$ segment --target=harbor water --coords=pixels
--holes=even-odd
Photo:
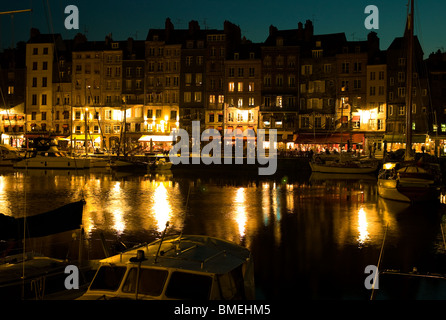
[[[0,170],[0,213],[16,217],[28,216],[51,210],[73,201],[84,199],[84,203],[82,259],[99,259],[105,256],[100,237],[106,238],[106,247],[113,253],[133,245],[158,239],[169,221],[168,234],[182,233],[214,236],[242,244],[251,250],[254,259],[257,299],[369,299],[371,292],[364,284],[367,276],[366,266],[380,264],[380,269],[411,271],[415,267],[421,272],[433,272],[446,274],[445,265],[444,219],[445,207],[443,203],[411,206],[407,204],[384,200],[377,195],[376,176],[323,175],[304,172],[298,175],[278,175],[273,178],[246,174],[242,172],[178,174],[125,173],[106,170],[17,170],[6,168]],[[78,232],[66,232],[59,235],[30,240],[27,248],[56,258],[75,257],[78,252],[72,244],[80,239]],[[5,241],[2,245],[2,255],[7,253],[8,245]]]

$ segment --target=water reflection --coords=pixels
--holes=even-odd
[[[170,219],[171,211],[171,207],[169,202],[167,190],[165,186],[165,182],[159,182],[154,192],[152,209],[157,225],[157,231],[160,232],[164,230],[166,226],[166,224]]]
[[[368,225],[367,220],[367,215],[364,209],[364,208],[361,207],[358,211],[358,230],[359,234],[358,237],[358,241],[359,245],[364,245],[365,243],[369,238],[369,233],[367,229]]]
[[[237,189],[234,201],[235,211],[235,220],[238,226],[238,231],[242,239],[245,235],[247,218],[246,209],[245,189],[244,188],[240,188],[238,189]]]
[[[0,209],[14,216],[20,216],[24,205],[31,211],[41,212],[84,197],[86,201],[83,225],[90,245],[91,257],[101,257],[102,248],[92,245],[102,232],[109,241],[118,240],[128,244],[149,241],[159,237],[169,220],[169,233],[205,234],[244,244],[252,250],[255,261],[256,283],[266,298],[291,298],[289,288],[293,289],[292,298],[339,298],[347,295],[370,296],[363,288],[365,265],[376,264],[387,227],[386,254],[383,261],[385,267],[409,266],[420,261],[428,261],[431,254],[440,252],[431,248],[443,248],[440,226],[435,218],[428,218],[425,211],[443,215],[443,207],[419,210],[404,204],[378,198],[375,179],[366,176],[355,179],[314,176],[304,182],[287,179],[254,180],[239,178],[182,177],[174,175],[117,175],[105,172],[77,172],[71,174],[33,171],[33,173],[21,172],[0,173]]]

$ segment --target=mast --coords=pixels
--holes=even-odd
[[[410,0],[410,12],[408,15],[407,28],[406,32],[408,43],[407,57],[406,92],[406,142],[405,159],[407,160],[411,159],[412,155],[412,101],[413,65],[414,43],[414,0]]]

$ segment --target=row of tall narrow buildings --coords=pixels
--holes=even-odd
[[[341,142],[360,150],[381,149],[385,142],[398,148],[404,140],[406,103],[406,42],[403,35],[395,39],[386,50],[381,50],[379,36],[372,31],[364,41],[348,41],[344,33],[315,35],[312,22],[298,23],[296,29],[280,30],[271,25],[265,42],[254,43],[242,37],[240,27],[226,20],[222,29],[201,29],[197,21],[191,21],[187,29],[176,29],[170,20],[166,18],[165,29],[149,29],[146,39],[115,41],[110,34],[102,41],[89,41],[80,33],[70,40],[62,39],[61,34],[43,34],[32,28],[28,43],[19,43],[15,49],[4,50],[1,59],[1,79],[2,101],[0,129],[2,142],[19,146],[29,137],[51,135],[83,145],[86,137],[90,147],[113,149],[123,141],[130,150],[144,142],[159,143],[169,141],[169,133],[180,128],[192,133],[192,121],[199,121],[202,131],[211,127],[221,132],[250,129],[255,131],[277,129],[278,149],[305,149],[311,147],[338,147]],[[446,83],[445,54],[438,52],[425,59],[420,43],[416,40],[412,113],[415,147],[435,152],[443,148],[442,136],[446,140]]]

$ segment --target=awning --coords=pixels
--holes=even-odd
[[[145,135],[138,139],[139,142],[151,142],[149,141],[156,142],[173,142],[174,137],[170,135]]]
[[[72,140],[83,141],[85,140],[85,135],[83,134],[73,134],[71,137]],[[93,139],[94,140],[101,137],[101,135],[99,134],[88,134],[87,136],[87,140],[89,141]]]
[[[360,121],[360,116],[353,116],[352,118],[352,122],[353,121],[355,122]]]
[[[405,143],[406,141],[405,134],[394,134],[396,135],[389,134],[385,134],[383,140],[386,140],[388,144],[389,143]],[[422,134],[424,135],[412,135],[412,143],[425,143],[426,141],[426,135]]]
[[[342,143],[347,143],[348,140],[350,140],[350,143],[359,144],[363,143],[364,134],[355,133],[351,135],[347,133],[342,134],[338,133],[336,134],[299,134],[297,138],[293,141],[298,144],[340,144],[342,139]]]

